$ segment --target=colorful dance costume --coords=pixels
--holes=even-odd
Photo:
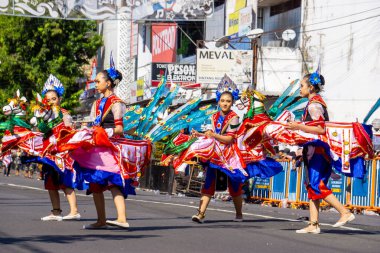
[[[327,186],[332,170],[332,160],[330,156],[330,148],[327,143],[318,140],[314,140],[303,145],[303,157],[306,169],[307,169],[306,180],[305,184],[308,191],[308,198],[314,200],[323,199],[333,193]],[[307,126],[319,126],[325,129],[325,121],[330,120],[327,111],[327,107],[321,96],[318,94],[311,98],[304,111],[304,114],[302,120]]]
[[[36,110],[38,115],[42,110],[47,113],[37,119],[37,127],[43,134],[43,138],[39,137],[43,140],[34,139],[34,145],[35,151],[38,151],[38,156],[26,156],[23,162],[26,163],[34,162],[43,164],[42,170],[44,174],[44,181],[45,189],[50,190],[56,190],[70,188],[81,190],[87,189],[88,185],[81,176],[77,174],[73,167],[73,159],[66,153],[58,152],[57,142],[64,137],[64,136],[73,132],[72,123],[72,118],[68,111],[62,108],[60,108],[48,105],[47,101],[44,98],[37,107]],[[50,91],[56,92],[58,97],[62,97],[64,92],[64,88],[61,82],[54,76],[50,75],[44,86],[42,93],[44,95]],[[41,146],[35,145],[41,141],[42,142]],[[45,115],[52,115],[47,119]]]
[[[69,151],[71,157],[75,160],[74,167],[90,184],[90,192],[100,192],[105,190],[112,186],[119,187],[125,198],[130,194],[135,195],[135,186],[143,168],[149,161],[151,147],[149,142],[144,140],[140,141],[131,140],[117,136],[113,136],[113,128],[118,125],[123,125],[122,118],[126,110],[124,103],[115,94],[111,96],[97,100],[92,107],[91,117],[94,119],[93,128],[80,130],[67,142],[60,145],[60,149]]]
[[[52,157],[51,153],[56,153],[51,150],[49,151],[45,149],[44,153],[48,156],[40,158],[41,157],[35,158],[35,162],[43,163],[42,171],[44,174],[44,185],[46,190],[57,190],[61,189],[70,188],[81,190],[88,189],[88,185],[76,172],[72,167],[73,160],[66,154],[62,154],[66,160],[65,166],[64,168],[56,163],[57,157]],[[68,130],[67,128],[71,128],[72,124],[72,118],[68,111],[62,108],[61,107],[61,111],[63,115],[62,122],[58,125],[52,130],[53,135],[57,138],[60,131],[64,128]],[[47,137],[44,142],[44,146],[51,147],[49,140]],[[29,162],[33,160],[27,158]],[[49,142],[47,146],[45,142]]]
[[[228,184],[228,188],[229,192],[232,197],[240,196],[242,193],[242,183],[246,178],[247,174],[241,170],[235,171],[230,168],[226,167],[226,162],[228,161],[229,166],[233,166],[237,168],[244,165],[244,163],[237,148],[235,141],[230,144],[224,144],[214,139],[214,149],[219,150],[210,156],[208,162],[204,163],[206,170],[206,174],[205,183],[202,189],[201,193],[213,196],[216,190],[217,170],[224,172],[229,177]],[[232,110],[223,116],[221,112],[215,113],[212,117],[212,131],[223,136],[230,136],[234,137],[239,125],[239,119],[236,113]]]
[[[198,158],[206,170],[206,180],[202,192],[203,194],[214,195],[216,184],[215,185],[216,171],[219,170],[228,176],[228,181],[230,193],[231,196],[237,196],[241,194],[241,184],[247,180],[248,174],[245,169],[245,164],[235,140],[237,131],[239,126],[239,119],[236,113],[231,110],[225,116],[220,111],[215,113],[211,116],[211,129],[214,133],[226,136],[232,136],[234,139],[232,143],[228,144],[223,143],[213,138],[205,137],[200,137],[194,142],[184,151],[181,154],[178,159],[173,161],[175,169],[182,167],[187,162],[194,158]],[[226,74],[219,84],[216,94],[217,100],[218,102],[224,91],[230,91],[234,100],[239,99],[239,91],[231,79]]]
[[[248,109],[243,121],[238,130],[236,135],[238,148],[246,165],[246,170],[249,175],[249,178],[258,177],[263,179],[272,177],[281,172],[283,168],[281,164],[273,159],[267,156],[267,152],[274,156],[275,152],[269,141],[264,141],[252,149],[248,147],[244,141],[247,131],[250,127],[262,125],[271,120],[266,113],[264,105],[262,101],[265,97],[265,96],[256,91],[248,90],[243,93],[241,100],[247,99],[248,105]]]

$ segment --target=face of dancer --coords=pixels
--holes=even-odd
[[[60,105],[60,98],[59,98],[57,93],[54,91],[48,91],[45,95],[45,97],[49,105],[58,106]]]
[[[98,73],[95,80],[95,87],[99,93],[100,93],[104,94],[111,86],[110,81],[107,81],[107,77],[105,77],[103,73]]]
[[[301,97],[307,98],[312,93],[312,89],[311,85],[308,84],[307,79],[308,78],[303,78],[300,85],[300,93]]]
[[[219,106],[221,109],[223,113],[228,113],[230,110],[232,106],[233,102],[233,100],[230,94],[223,94],[220,99],[219,102]]]

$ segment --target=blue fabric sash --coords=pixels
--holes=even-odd
[[[107,101],[108,97],[104,98],[102,98],[100,103],[99,106],[97,113],[98,115],[95,119],[93,123],[93,126],[100,126],[102,119],[102,118],[104,111],[105,105]]]
[[[224,123],[225,116],[223,116],[220,114],[217,120],[217,123],[215,128],[215,132],[218,134],[220,134],[223,126],[223,121]]]

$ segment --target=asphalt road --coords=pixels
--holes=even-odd
[[[39,218],[48,214],[51,208],[47,193],[43,188],[43,182],[16,176],[6,177],[0,175],[0,253],[15,252],[53,253],[68,252],[156,252],[302,252],[380,252],[380,217],[359,215],[354,221],[343,228],[335,228],[331,226],[338,218],[338,214],[333,212],[321,212],[322,233],[318,235],[296,235],[295,230],[306,226],[304,218],[308,216],[308,211],[268,207],[252,204],[244,205],[245,222],[237,223],[231,222],[234,215],[232,202],[213,201],[206,215],[206,222],[202,224],[193,223],[190,218],[196,211],[198,199],[194,198],[172,196],[139,190],[137,196],[130,197],[127,201],[127,212],[131,229],[83,230],[83,225],[93,223],[97,217],[91,196],[85,196],[84,192],[78,192],[78,205],[82,217],[82,221],[42,222]],[[106,193],[107,218],[115,219],[116,213],[110,194]],[[64,214],[68,212],[68,203],[61,194],[62,207]]]

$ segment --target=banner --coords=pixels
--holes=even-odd
[[[202,86],[210,89],[215,88],[224,76],[226,74],[241,88],[251,84],[252,82],[253,54],[253,50],[229,50],[207,49],[197,49],[197,82],[202,84]]]
[[[137,101],[141,101],[143,100],[144,92],[144,83],[145,83],[143,78],[136,80],[136,99]]]
[[[228,21],[228,30],[227,35],[237,34],[239,30],[239,11],[229,14]]]
[[[246,35],[249,31],[253,29],[254,26],[252,26],[253,22],[253,14],[252,16],[253,11],[252,6],[249,6],[245,8],[240,10],[239,13],[238,35],[238,36],[242,36]]]
[[[251,25],[253,24],[252,6],[249,6],[244,8],[230,14],[229,13],[228,20],[228,30],[226,35],[231,36],[232,38],[246,35],[248,31],[249,31],[255,26]]]
[[[176,42],[177,28],[176,24],[162,23],[157,23],[152,26],[152,62],[161,62],[168,63],[175,62],[176,54]]]
[[[152,86],[156,87],[160,81],[162,76],[166,73],[168,82],[172,81],[173,83],[178,84],[187,88],[193,88],[200,87],[200,84],[195,84],[196,80],[196,64],[178,64],[156,63],[152,63]]]
[[[236,0],[235,5],[235,11],[237,11],[245,7],[246,5],[246,0]]]
[[[134,20],[141,20],[141,19],[158,21],[173,20],[204,20],[212,15],[214,11],[214,0],[172,0],[168,1],[146,0],[121,0],[37,0],[0,0],[0,14],[49,18],[54,18],[78,20],[87,19],[94,20],[117,19],[123,19],[122,16],[127,16],[132,18],[132,11]]]

